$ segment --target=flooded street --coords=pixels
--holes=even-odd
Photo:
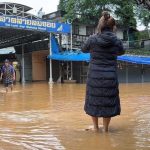
[[[112,120],[109,134],[99,133],[95,133],[91,131],[85,131],[84,129],[88,128],[91,124],[91,120],[83,111],[85,88],[85,84],[55,84],[50,86],[46,83],[35,83],[31,84],[27,84],[23,86],[18,84],[16,85],[13,93],[4,94],[4,89],[2,85],[0,87],[0,150],[149,150],[150,148],[150,84],[120,84],[120,94],[122,106],[122,112],[121,116],[116,117]]]

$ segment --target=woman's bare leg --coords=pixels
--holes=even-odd
[[[6,87],[6,93],[8,93],[8,87]]]
[[[13,84],[11,84],[11,93],[13,90]]]
[[[110,122],[111,118],[103,118],[103,124],[105,133],[106,132],[108,132]]]
[[[98,117],[92,117],[94,128],[95,131],[98,131],[99,130],[98,121]]]

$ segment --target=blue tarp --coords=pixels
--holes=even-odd
[[[62,61],[84,61],[89,62],[90,60],[90,55],[89,53],[85,54],[85,53],[66,52],[64,53],[54,54],[51,56],[49,56],[50,59]],[[150,57],[144,57],[136,56],[122,55],[124,56],[119,56],[118,59],[119,61],[123,61],[131,63],[140,64],[146,64],[150,65]]]
[[[53,54],[51,55],[53,56],[49,56],[50,59],[64,61],[87,61],[87,63],[90,59],[90,55],[88,52],[87,54],[83,53],[71,52],[63,52],[65,53]]]
[[[59,54],[60,50],[60,48],[57,40],[53,35],[51,38],[52,52],[52,54]]]
[[[124,56],[120,56],[119,55],[118,60],[132,63],[139,64],[143,64],[150,65],[150,57],[139,56],[135,56],[131,55],[133,56],[127,55],[122,55]]]
[[[57,40],[53,35],[51,39],[52,52],[52,56],[48,56],[48,58],[55,60],[66,61],[89,61],[90,59],[90,54],[85,54],[80,51],[78,51],[74,52],[70,50],[63,52],[61,51]]]
[[[71,50],[70,51],[60,52],[60,49],[57,41],[55,37],[52,37],[51,41],[52,45],[52,55],[47,57],[50,59],[62,61],[84,61],[89,62],[90,60],[90,54],[88,53],[82,53],[81,51],[77,51],[75,52]],[[150,57],[139,56],[135,56],[123,55],[124,56],[119,56],[118,59],[119,61],[123,61],[131,63],[140,64],[145,64],[150,65]]]

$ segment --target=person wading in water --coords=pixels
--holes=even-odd
[[[4,84],[6,89],[6,94],[8,91],[8,87],[10,86],[11,87],[11,91],[13,91],[13,81],[15,81],[15,71],[13,67],[12,65],[11,67],[9,60],[6,59],[5,62],[4,66],[2,67],[1,76],[1,81],[3,79]]]
[[[125,53],[122,42],[121,40],[117,38],[114,32],[116,30],[116,26],[115,19],[107,12],[103,12],[98,25],[98,32],[96,35],[90,36],[88,40],[83,44],[82,50],[85,54],[86,53],[90,52],[91,56],[88,74],[86,92],[85,104],[84,109],[86,113],[92,117],[93,122],[95,131],[99,131],[98,118],[101,117],[103,118],[103,123],[104,131],[108,133],[111,117],[113,117],[119,115],[121,111],[119,93],[118,85],[117,68],[117,56],[122,55]]]

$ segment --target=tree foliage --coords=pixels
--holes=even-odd
[[[110,4],[110,0],[60,0],[59,7],[57,7],[61,10],[66,11],[66,13],[67,13],[65,17],[66,19],[70,18],[68,19],[73,19],[73,20],[77,18],[81,18],[79,19],[83,22],[87,22],[91,20],[92,18],[94,23],[95,22],[97,23],[99,18],[102,11],[103,10],[110,10],[108,6]]]
[[[141,8],[137,6],[137,4],[136,0],[60,0],[60,2],[58,8],[60,10],[62,10],[66,12],[65,19],[71,19],[73,20],[77,18],[82,22],[85,23],[91,23],[97,24],[102,11],[104,10],[108,10],[109,11],[115,15],[119,21],[119,24],[121,24],[125,27],[127,28],[133,26],[131,27],[136,27],[137,22],[136,21],[137,17],[145,26],[148,26],[150,18],[150,13],[148,9],[141,9]]]
[[[89,0],[60,0],[59,7],[60,10],[62,10],[66,11],[67,14],[66,14],[65,18],[76,19],[77,17],[80,18],[81,21],[87,23],[91,20],[96,24],[97,23],[101,13],[103,10],[107,10],[116,14],[122,23],[123,24],[129,26],[136,26],[136,21],[134,17],[133,4],[133,0],[128,1],[128,0]]]
[[[149,10],[144,8],[145,7],[138,7],[137,9],[137,13],[136,13],[142,25],[143,24],[146,28],[148,37],[146,38],[150,38],[150,30],[149,32],[150,24],[150,11]]]
[[[147,27],[149,26],[150,22],[150,11],[146,9],[142,8],[138,8],[138,16],[141,22]]]
[[[138,32],[138,36],[139,40],[145,39],[149,39],[149,35],[147,31],[146,30]]]
[[[150,10],[150,0],[136,0],[137,4],[145,7],[145,8]]]
[[[115,13],[119,19],[120,25],[121,23],[124,27],[128,28],[129,27],[136,27],[136,21],[134,9],[134,1],[130,0],[130,3],[128,0],[118,1],[120,0],[115,0],[116,8]]]
[[[68,4],[69,0],[59,0],[58,10],[66,11],[66,7]]]

